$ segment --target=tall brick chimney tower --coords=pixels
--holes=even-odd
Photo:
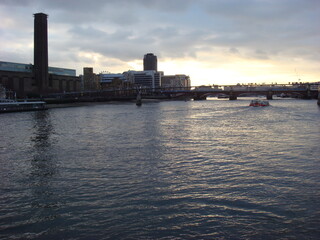
[[[38,88],[40,94],[46,93],[48,89],[48,80],[49,82],[48,75],[48,45],[47,22],[47,15],[43,13],[35,13],[34,16],[34,69],[34,73],[35,83]]]

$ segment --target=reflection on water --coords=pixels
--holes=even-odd
[[[33,144],[33,146],[30,151],[32,152],[33,158],[31,162],[32,166],[32,175],[37,176],[44,176],[44,177],[53,175],[57,168],[55,165],[55,162],[52,149],[54,144],[53,140],[51,137],[54,130],[50,118],[50,111],[39,111],[34,113],[33,133],[30,137],[30,139]]]
[[[50,112],[48,111],[36,111],[38,112],[34,112],[33,118],[34,122],[33,124],[34,134],[31,139],[35,144],[35,149],[39,149],[41,151],[40,152],[46,148],[50,147],[50,135],[51,135],[53,131],[53,127],[51,123],[50,116]]]
[[[248,101],[236,101],[170,102],[146,103],[138,109],[134,103],[105,104],[74,108],[56,109],[40,112],[4,115],[0,124],[5,141],[0,142],[1,189],[0,200],[0,238],[31,239],[231,239],[315,239],[319,234],[320,207],[318,203],[320,196],[320,164],[319,160],[320,120],[319,110],[314,102],[293,100],[273,101],[269,108],[248,108]]]
[[[57,198],[55,178],[59,174],[58,163],[55,155],[55,144],[53,136],[54,132],[54,128],[51,121],[50,111],[39,111],[33,113],[33,132],[30,137],[30,141],[32,144],[31,150],[30,148],[32,158],[31,159],[30,171],[28,180],[28,184],[32,192],[32,198],[31,205],[33,213],[31,221],[41,222],[55,219],[57,215],[56,211],[59,207],[62,199]]]

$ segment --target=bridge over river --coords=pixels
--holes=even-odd
[[[48,103],[67,102],[94,101],[126,100],[135,100],[139,91],[143,99],[144,98],[157,99],[185,99],[204,100],[208,97],[215,97],[213,96],[229,98],[231,100],[235,100],[239,97],[244,96],[259,96],[264,95],[267,99],[271,100],[274,95],[280,95],[303,98],[306,99],[319,98],[319,94],[320,84],[292,84],[288,85],[278,84],[274,84],[270,85],[230,85],[209,87],[209,86],[184,87],[156,88],[134,87],[136,88],[112,88],[103,90],[93,91],[69,92],[65,93],[53,94],[43,97]]]
[[[317,98],[319,90],[320,84],[294,84],[290,85],[276,84],[271,85],[246,85],[222,86],[206,87],[208,86],[195,87],[192,89],[171,89],[163,90],[162,93],[170,95],[172,97],[187,96],[192,98],[195,100],[204,100],[210,96],[226,97],[231,100],[235,100],[239,97],[244,96],[251,96],[255,95],[259,96],[264,95],[268,100],[272,99],[274,95],[297,97],[306,99]]]

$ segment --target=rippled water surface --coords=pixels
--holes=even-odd
[[[248,107],[249,99],[241,99],[236,101],[218,100],[179,102],[148,102],[139,107],[132,103],[110,103],[68,108],[58,108],[40,112],[13,113],[0,115],[1,142],[0,146],[0,239],[320,239],[320,109],[314,100],[309,101],[289,99],[271,101],[271,107],[259,108]]]

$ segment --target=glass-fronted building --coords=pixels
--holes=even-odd
[[[114,80],[119,79],[123,81],[124,83],[126,80],[126,79],[124,75],[120,73],[101,73],[100,75],[99,73],[100,79],[100,83],[103,84],[111,84]]]
[[[120,80],[124,83],[128,83],[139,87],[148,88],[153,88],[151,89],[159,88],[161,83],[161,77],[163,73],[164,72],[157,72],[153,70],[148,70],[150,71],[128,71],[121,74],[122,73],[103,73],[99,74],[100,78],[100,84],[102,85],[106,85],[110,84],[114,81],[116,80]]]
[[[33,69],[33,65],[31,64],[16,63],[12,62],[8,62],[0,61],[0,71],[22,72],[28,72],[32,73]],[[50,73],[48,74],[53,74],[67,76],[76,76],[76,70],[72,69],[61,68],[55,67],[49,67],[48,72]]]
[[[161,78],[162,72],[158,72],[153,70],[148,70],[150,71],[128,71],[123,73],[128,81],[132,82],[135,85],[143,87],[152,88],[152,89],[159,88],[161,83]]]
[[[4,71],[21,72],[32,72],[33,66],[32,64],[26,64],[18,63],[8,62],[0,61],[0,71]]]

